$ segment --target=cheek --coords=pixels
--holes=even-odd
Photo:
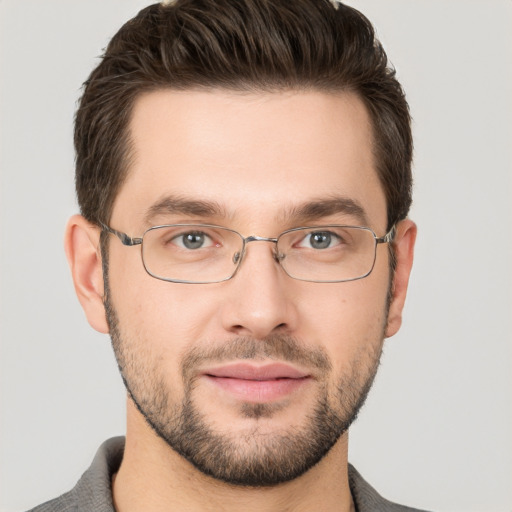
[[[324,347],[329,354],[335,368],[348,367],[364,350],[380,346],[383,339],[386,321],[388,286],[389,280],[386,273],[384,279],[375,273],[362,280],[337,284],[318,285],[318,290],[315,294],[311,293],[311,297],[300,302],[300,313],[303,320],[301,336],[305,341],[315,342]]]
[[[120,349],[117,355],[124,361],[124,375],[132,390],[157,389],[172,390],[173,400],[179,400],[183,390],[182,373],[180,363],[184,354],[191,345],[204,336],[204,326],[207,322],[202,320],[208,316],[194,292],[184,292],[182,287],[176,289],[179,285],[159,281],[149,276],[147,280],[138,283],[133,282],[125,286],[111,282],[111,299],[118,318],[118,325]]]
[[[122,332],[136,342],[140,341],[158,351],[162,359],[168,356],[173,359],[192,343],[204,337],[216,308],[215,301],[209,300],[209,294],[202,293],[197,286],[165,282],[149,276],[144,270],[139,253],[138,257],[119,259],[116,267],[110,264],[109,279],[112,302],[116,310]]]

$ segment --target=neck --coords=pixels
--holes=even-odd
[[[157,512],[171,510],[184,510],[188,512],[231,511],[301,512],[305,511],[346,512],[354,510],[348,482],[348,455],[347,434],[343,435],[323,459],[303,475],[289,482],[270,487],[244,487],[227,484],[203,474],[173,450],[149,428],[140,414],[129,401],[128,408],[128,424],[124,457],[120,468],[113,480],[113,497],[116,512],[131,512],[136,511]]]

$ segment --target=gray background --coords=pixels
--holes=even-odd
[[[387,341],[382,367],[369,401],[351,433],[351,461],[382,494],[393,500],[440,511],[512,511],[512,349],[510,329],[512,310],[511,178],[512,144],[512,2],[508,0],[355,0],[351,2],[372,19],[409,96],[416,138],[415,203],[411,216],[420,225],[417,252],[403,328],[397,336]],[[145,4],[138,0],[35,1],[0,0],[1,113],[1,458],[1,511],[22,510],[69,489],[88,465],[98,445],[107,437],[124,432],[124,393],[107,337],[97,334],[88,325],[76,299],[62,249],[63,232],[67,217],[76,211],[73,187],[72,119],[80,87],[115,29]]]

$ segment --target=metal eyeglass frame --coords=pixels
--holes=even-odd
[[[256,241],[268,242],[276,244],[283,235],[292,232],[307,229],[321,229],[331,227],[343,227],[360,229],[368,231],[373,235],[375,242],[375,253],[372,265],[369,271],[364,275],[349,279],[337,280],[324,280],[304,279],[295,277],[289,274],[286,269],[281,263],[285,256],[275,253],[274,258],[280,265],[283,270],[290,278],[301,281],[320,283],[336,283],[353,281],[365,278],[371,274],[375,265],[376,257],[376,249],[378,244],[391,243],[396,235],[396,224],[394,224],[384,236],[378,237],[372,229],[364,226],[342,225],[308,226],[302,226],[286,230],[278,235],[276,238],[251,235],[247,237],[232,229],[221,226],[209,224],[188,224],[184,223],[174,224],[165,224],[153,226],[145,230],[141,237],[131,237],[126,233],[116,230],[105,224],[100,222],[99,224],[103,231],[114,235],[121,241],[124,246],[131,246],[142,245],[145,234],[152,230],[168,227],[183,227],[190,226],[210,228],[218,228],[229,231],[238,235],[242,241],[242,248],[234,262],[236,266],[232,274],[228,277],[214,281],[191,281],[167,278],[156,275],[150,272],[145,263],[143,255],[143,251],[141,251],[142,261],[145,271],[153,278],[168,282],[190,284],[213,284],[227,281],[233,278],[238,271],[244,258],[247,244]]]

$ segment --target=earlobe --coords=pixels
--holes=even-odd
[[[104,296],[103,277],[101,254],[99,242],[100,236],[100,231],[98,227],[90,223],[83,217],[79,215],[75,215],[68,220],[65,235],[65,249],[68,262],[71,270],[75,291],[90,324],[94,329],[102,333],[109,333],[103,301]]]
[[[397,227],[397,233],[393,244],[396,261],[396,266],[393,279],[391,300],[388,317],[388,321],[385,336],[390,337],[397,333],[402,323],[402,313],[406,297],[409,278],[412,267],[414,254],[414,248],[417,231],[415,223],[408,219],[400,222]]]

